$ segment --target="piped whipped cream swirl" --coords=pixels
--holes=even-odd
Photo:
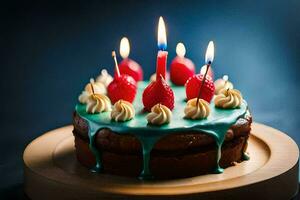
[[[149,124],[158,125],[166,124],[170,122],[172,116],[172,112],[171,111],[167,106],[161,104],[157,104],[151,108],[151,111],[146,117]]]
[[[223,79],[218,79],[214,82],[215,90],[215,95],[219,94],[222,89],[233,89],[233,85],[230,81],[226,81]]]
[[[85,104],[86,103],[88,99],[91,95],[90,93],[84,90],[85,91],[81,91],[83,92],[79,95],[78,99],[80,103]]]
[[[111,104],[110,100],[106,95],[100,94],[93,94],[89,96],[87,100],[86,111],[88,113],[94,114],[95,113],[106,112],[111,110]]]
[[[113,78],[107,71],[108,70],[105,69],[101,70],[101,74],[96,78],[96,82],[104,84],[105,88],[106,87],[112,82]]]
[[[188,101],[186,106],[184,110],[185,116],[185,118],[194,119],[203,119],[208,117],[210,113],[209,103],[203,99],[199,99],[197,104],[197,98],[193,98]]]
[[[239,90],[233,89],[224,89],[226,88],[222,89],[218,95],[217,94],[214,100],[215,104],[216,107],[229,109],[230,108],[235,108],[240,107],[241,104],[243,100],[243,98]]]
[[[111,119],[118,122],[119,121],[127,121],[133,119],[135,115],[135,110],[133,106],[130,102],[123,100],[119,100],[114,104],[113,109],[111,113]]]
[[[93,81],[95,80],[91,78],[89,83],[85,86],[85,88],[82,92],[78,98],[79,102],[83,104],[87,103],[88,98],[94,93],[95,94],[106,94],[106,88],[103,83]]]
[[[90,80],[90,84],[89,82],[85,87],[85,91],[86,91],[91,94],[93,94],[93,90],[95,94],[106,94],[106,87],[103,83],[99,82],[95,82],[93,78],[91,78]]]

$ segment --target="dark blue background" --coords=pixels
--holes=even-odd
[[[113,63],[110,52],[114,49],[118,51],[120,39],[125,35],[130,39],[132,50],[130,55],[142,65],[147,79],[154,72],[157,49],[156,44],[156,32],[159,15],[163,16],[167,25],[168,39],[169,63],[175,55],[176,42],[183,41],[187,49],[187,57],[191,58],[197,66],[198,71],[203,64],[205,51],[209,40],[214,40],[216,49],[215,60],[213,66],[217,78],[226,73],[238,89],[242,91],[251,108],[255,121],[270,125],[287,133],[300,145],[300,136],[297,127],[300,123],[299,117],[300,75],[300,0],[249,1],[229,0],[225,1],[203,0],[201,1],[67,1],[62,2],[48,1],[35,2],[27,1],[1,4],[1,38],[1,109],[0,170],[1,176],[0,183],[1,193],[8,197],[22,197],[22,152],[29,142],[46,131],[71,123],[71,115],[78,95],[89,78],[98,74],[102,66],[112,71]]]

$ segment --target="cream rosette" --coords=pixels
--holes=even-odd
[[[241,104],[243,100],[243,98],[239,90],[233,89],[222,89],[219,94],[215,96],[214,102],[216,107],[228,109],[232,108],[236,108],[240,107]]]
[[[88,83],[85,87],[84,91],[82,91],[82,92],[78,98],[79,102],[83,104],[87,103],[88,98],[93,94],[106,94],[106,88],[103,83],[97,82],[94,81],[94,79],[90,79],[90,83]]]
[[[87,113],[91,113],[92,114],[97,113],[106,112],[111,110],[111,104],[110,100],[106,95],[100,94],[93,94],[89,96],[87,100],[86,111]]]
[[[209,103],[203,99],[199,99],[197,103],[197,98],[193,98],[188,101],[186,106],[184,110],[185,116],[185,118],[192,119],[203,119],[208,117],[210,113]]]
[[[157,104],[151,108],[151,111],[146,117],[149,124],[158,125],[166,124],[170,122],[172,115],[172,113],[170,109],[164,105],[160,104]]]
[[[224,78],[222,79],[218,79],[214,82],[215,90],[215,95],[219,94],[222,89],[233,89],[233,85],[230,81],[224,80]]]
[[[100,82],[95,82],[94,79],[90,79],[90,83],[88,83],[85,87],[85,91],[86,91],[91,94],[106,94],[106,88],[104,84]]]
[[[86,103],[88,99],[91,95],[90,93],[84,90],[85,91],[81,91],[83,92],[79,95],[78,99],[80,103],[85,104]]]
[[[130,102],[123,100],[119,100],[114,104],[113,109],[111,113],[111,119],[118,122],[121,121],[127,121],[133,119],[135,115],[135,110],[133,106]]]
[[[106,87],[113,81],[113,77],[108,73],[106,69],[102,69],[100,74],[96,79],[96,83],[101,83]]]

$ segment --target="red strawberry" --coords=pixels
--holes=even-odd
[[[192,61],[186,58],[184,58],[177,56],[172,62],[170,66],[170,78],[173,83],[177,85],[181,85],[183,86],[189,78],[195,74],[195,67]]]
[[[161,76],[159,79],[159,80],[154,81],[149,84],[145,89],[143,93],[142,100],[146,111],[151,111],[151,108],[158,103],[160,103],[166,106],[171,110],[174,108],[174,93],[172,89],[171,88]]]
[[[108,85],[107,90],[108,95],[110,99],[113,104],[119,100],[122,99],[132,103],[133,102],[137,92],[137,88],[136,81],[130,76],[124,74],[122,75],[118,76],[120,77],[115,76],[114,80]]]
[[[136,82],[144,80],[143,79],[143,71],[140,65],[136,62],[132,60],[127,58],[128,59],[124,59],[119,65],[120,74],[126,74],[133,77],[134,78]]]
[[[185,85],[186,89],[186,94],[187,100],[198,97],[199,91],[200,88],[202,83],[203,77],[205,75],[196,74],[188,79]],[[208,102],[210,102],[212,100],[214,93],[215,88],[214,85],[212,78],[210,76],[206,76],[206,78],[203,86],[202,89],[200,98],[205,100]]]

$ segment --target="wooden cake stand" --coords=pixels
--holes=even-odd
[[[275,129],[255,122],[252,126],[252,134],[249,139],[248,151],[250,155],[250,160],[225,169],[224,174],[214,174],[182,179],[158,181],[143,181],[133,178],[128,178],[102,174],[93,173],[78,163],[75,156],[74,147],[74,139],[72,133],[72,126],[63,127],[49,132],[41,136],[30,143],[25,150],[23,157],[24,161],[24,189],[27,195],[33,200],[38,199],[50,200],[57,199],[78,199],[82,200],[117,199],[127,200],[144,199],[148,200],[153,199],[157,200],[172,199],[182,199],[187,200],[194,199],[217,200],[215,199],[230,200],[244,199],[242,200],[265,199],[279,200],[290,199],[298,192],[298,165],[299,151],[295,142],[285,134]]]

